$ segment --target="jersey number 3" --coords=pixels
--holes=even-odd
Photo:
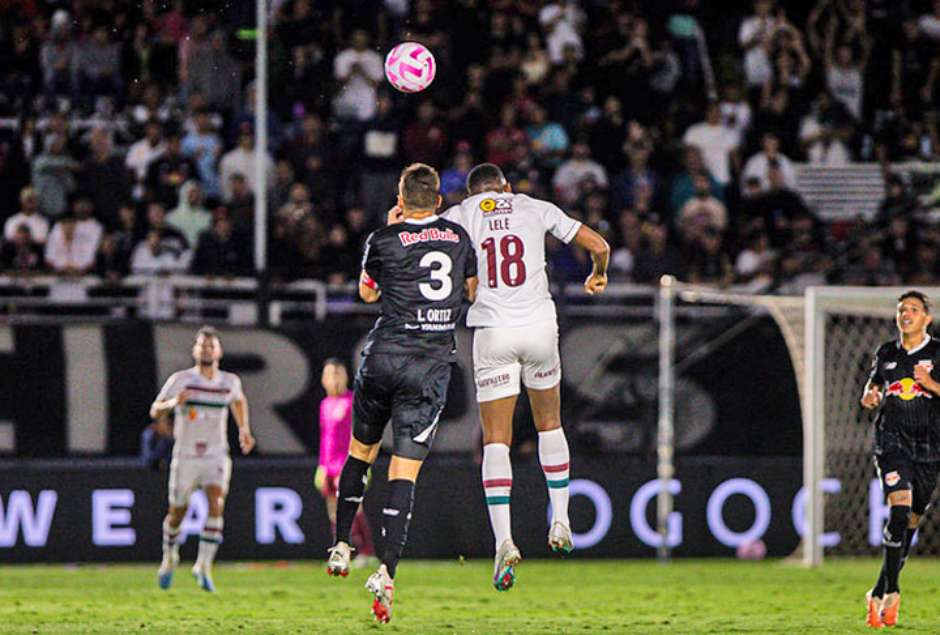
[[[498,288],[497,269],[499,269],[499,276],[507,287],[516,287],[522,285],[526,279],[526,271],[524,259],[524,243],[518,236],[510,234],[502,237],[499,243],[499,254],[501,261],[497,267],[497,251],[495,238],[491,237],[482,242],[481,246],[486,253],[487,267],[487,280],[489,288]]]
[[[430,268],[430,278],[432,283],[423,282],[418,285],[420,293],[429,300],[434,301],[444,300],[450,296],[453,289],[453,283],[450,276],[453,266],[452,259],[446,253],[438,251],[427,252],[421,259],[418,265],[424,268]]]

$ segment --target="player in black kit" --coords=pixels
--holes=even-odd
[[[398,206],[389,211],[389,225],[374,232],[366,242],[359,292],[365,303],[381,302],[381,314],[369,335],[354,383],[353,432],[349,454],[340,476],[335,543],[330,550],[328,574],[345,576],[349,570],[351,525],[363,497],[368,469],[376,458],[385,426],[391,420],[394,444],[388,471],[389,491],[383,511],[383,533],[386,545],[379,569],[365,584],[374,597],[372,611],[378,622],[390,620],[396,566],[405,544],[412,508],[415,480],[430,448],[444,403],[456,353],[454,331],[464,296],[473,301],[477,285],[475,250],[466,232],[459,225],[434,215],[442,200],[439,194],[439,177],[434,169],[418,162],[404,169],[399,184]]]
[[[899,297],[896,318],[900,338],[881,345],[876,351],[869,379],[860,404],[867,409],[876,410],[874,457],[877,472],[891,510],[883,534],[884,562],[875,586],[867,595],[867,625],[876,628],[897,625],[900,604],[899,573],[908,555],[920,520],[930,503],[940,470],[940,388],[936,372],[940,363],[940,342],[931,338],[927,329],[932,320],[930,303],[925,295],[917,291],[908,291]]]

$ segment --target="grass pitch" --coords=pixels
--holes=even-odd
[[[9,566],[0,568],[0,632],[31,633],[415,633],[769,633],[790,634],[803,632],[840,634],[868,632],[863,625],[863,594],[876,576],[878,563],[871,559],[832,560],[817,572],[778,562],[678,561],[665,566],[649,561],[594,561],[573,559],[566,561],[527,561],[518,570],[517,587],[506,593],[497,593],[490,584],[490,562],[403,562],[398,573],[394,619],[388,625],[373,624],[369,613],[370,597],[363,587],[368,570],[353,571],[347,579],[329,579],[322,563],[260,564],[218,564],[214,575],[219,592],[212,596],[198,589],[182,565],[170,591],[160,591],[155,584],[156,564],[124,566]],[[936,610],[940,580],[936,575],[936,561],[913,557],[902,574],[903,598],[900,633],[940,633],[940,615]]]

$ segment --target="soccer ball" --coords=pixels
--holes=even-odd
[[[397,90],[407,93],[416,93],[425,89],[433,82],[436,72],[436,63],[432,53],[422,44],[414,42],[404,42],[394,47],[388,54],[385,60],[385,73],[388,80]]]

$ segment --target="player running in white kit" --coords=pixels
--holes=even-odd
[[[213,593],[212,565],[222,537],[224,505],[231,473],[231,462],[227,437],[228,413],[230,406],[239,429],[239,441],[243,455],[249,453],[255,444],[250,428],[247,401],[238,375],[218,369],[223,349],[218,333],[213,327],[203,327],[197,333],[192,353],[196,363],[194,367],[173,373],[167,380],[150,409],[150,416],[156,419],[170,411],[174,412],[174,445],[169,477],[169,509],[163,524],[163,557],[158,573],[158,586],[168,590],[179,559],[178,535],[193,491],[202,487],[208,499],[208,515],[199,539],[198,558],[191,572],[202,589]]]
[[[561,425],[560,392],[561,369],[556,311],[550,292],[545,263],[545,233],[549,233],[565,243],[573,242],[590,252],[594,269],[583,286],[589,295],[604,291],[610,247],[598,233],[567,215],[554,204],[513,192],[498,165],[480,164],[467,177],[468,198],[442,215],[466,228],[477,249],[479,283],[477,296],[468,313],[467,326],[475,328],[473,347],[474,372],[484,436],[482,475],[484,492],[495,539],[496,553],[493,582],[498,591],[509,590],[515,581],[514,567],[522,558],[511,537],[510,516],[512,419],[521,384],[526,386],[538,435],[538,451],[552,506],[552,520],[547,542],[553,551],[568,553],[573,549],[568,512],[569,447]]]

